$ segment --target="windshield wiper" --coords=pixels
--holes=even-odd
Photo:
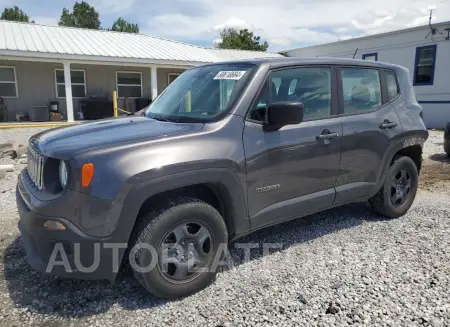
[[[162,116],[157,115],[153,115],[148,118],[150,118],[155,120],[167,122],[171,122],[172,121]]]

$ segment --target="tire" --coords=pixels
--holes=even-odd
[[[408,157],[403,156],[401,157],[396,157],[387,172],[383,185],[375,196],[368,200],[374,212],[380,215],[390,218],[396,218],[404,215],[410,208],[415,198],[418,187],[418,173],[417,168],[413,160]],[[400,203],[394,204],[392,198],[396,193],[392,194],[393,189],[391,181],[402,175],[397,175],[404,170],[410,178],[410,189],[405,197],[404,202],[400,200]]]
[[[228,239],[227,229],[224,220],[217,210],[210,205],[196,198],[178,197],[168,201],[157,209],[152,210],[142,217],[134,231],[130,251],[130,261],[133,268],[133,258],[139,267],[147,267],[153,258],[157,264],[149,271],[139,271],[132,269],[135,277],[149,292],[158,297],[171,300],[187,296],[201,290],[213,281],[216,271],[211,271],[211,267],[218,264],[216,260],[223,258],[216,254],[227,249]],[[163,242],[169,237],[175,238],[175,234],[171,234],[171,230],[179,230],[179,226],[194,226],[197,224],[204,227],[209,232],[210,238],[209,254],[212,259],[204,267],[206,271],[196,273],[185,280],[176,280],[168,274],[168,268],[171,263],[165,265],[167,272],[163,269],[161,250],[161,246],[168,244]],[[142,244],[149,245],[158,252],[157,259],[148,249],[142,249]],[[179,247],[183,241],[176,240],[169,245],[169,251]],[[177,273],[178,266],[173,264],[175,271]],[[184,257],[183,248],[181,251]]]
[[[444,150],[449,158],[450,156],[450,123],[448,123],[445,130],[444,135]]]

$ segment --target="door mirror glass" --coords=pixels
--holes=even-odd
[[[304,113],[304,107],[303,103],[299,102],[275,102],[270,104],[268,108],[268,123],[264,125],[264,129],[273,131],[278,130],[285,125],[298,124],[303,121]]]

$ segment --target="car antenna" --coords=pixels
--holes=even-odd
[[[358,50],[358,49],[357,47],[355,51],[352,59],[354,59]]]

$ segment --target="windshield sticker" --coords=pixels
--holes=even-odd
[[[243,77],[243,75],[247,72],[245,71],[219,71],[215,77],[214,76],[214,80],[218,80],[216,79],[223,80],[238,80]]]

